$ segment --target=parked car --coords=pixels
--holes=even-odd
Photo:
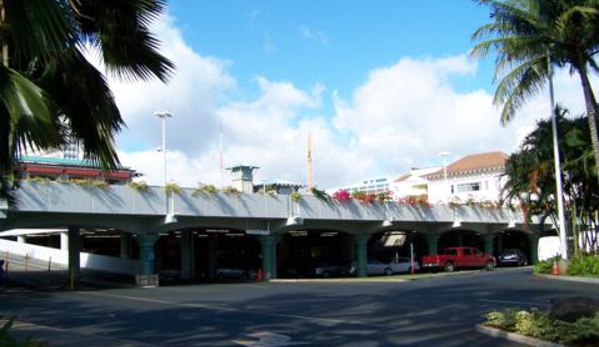
[[[499,264],[502,266],[514,265],[517,266],[524,266],[528,265],[527,257],[525,256],[523,252],[518,249],[507,249],[500,252],[499,257]]]
[[[315,277],[324,277],[322,278],[349,276],[355,274],[356,269],[352,262],[347,263],[341,263],[337,264],[331,263],[325,263],[317,266],[312,269],[311,275]]]
[[[403,258],[399,258],[395,261],[387,263],[379,261],[375,259],[368,259],[366,269],[367,275],[385,275],[389,276],[398,273],[409,272],[411,269],[411,264],[410,259],[402,257]],[[419,264],[416,262],[414,262],[415,271],[419,270]]]
[[[446,248],[440,255],[425,255],[422,259],[422,268],[438,269],[442,269],[447,272],[450,272],[456,269],[477,268],[484,268],[491,271],[496,265],[496,259],[492,256],[483,254],[480,250],[470,247],[454,247],[450,248]]]

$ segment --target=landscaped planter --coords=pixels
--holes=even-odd
[[[538,339],[511,332],[505,331],[500,329],[484,326],[479,324],[475,326],[475,330],[480,333],[494,337],[498,338],[502,338],[511,341],[538,347],[565,347],[565,345]]]

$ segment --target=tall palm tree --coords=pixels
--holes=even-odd
[[[87,60],[82,51],[88,49],[97,51],[109,73],[122,78],[136,80],[146,80],[157,78],[165,82],[174,70],[174,64],[158,53],[159,41],[149,32],[149,26],[165,9],[165,0],[0,0],[0,44],[2,60],[0,67],[0,175],[5,193],[7,180],[15,168],[19,153],[23,148],[46,149],[59,149],[64,147],[68,141],[78,141],[82,146],[85,156],[108,168],[116,168],[119,163],[114,144],[114,136],[125,124],[103,74]]]
[[[599,139],[597,131],[597,117],[599,111],[593,90],[589,80],[590,71],[599,72],[594,56],[599,49],[599,0],[477,0],[478,4],[490,6],[492,22],[482,26],[473,35],[473,40],[478,42],[471,53],[475,56],[485,56],[493,51],[497,52],[495,75],[495,79],[499,81],[495,94],[494,103],[503,105],[501,121],[504,125],[514,118],[517,110],[531,97],[537,94],[547,81],[550,71],[548,61],[554,66],[569,68],[571,72],[579,75],[583,90],[595,161],[596,175],[599,179]]]

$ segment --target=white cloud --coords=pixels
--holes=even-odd
[[[167,123],[169,177],[184,186],[194,186],[199,182],[220,184],[219,120],[222,120],[225,166],[241,163],[259,166],[258,178],[277,178],[306,182],[307,136],[312,133],[315,183],[322,188],[344,185],[366,177],[390,174],[399,175],[413,166],[439,165],[438,152],[450,150],[453,159],[473,152],[497,150],[511,151],[539,117],[547,114],[547,99],[543,95],[529,102],[512,124],[505,128],[499,125],[499,111],[492,104],[492,96],[483,90],[458,91],[454,84],[456,79],[469,77],[477,73],[476,63],[463,55],[440,59],[400,59],[396,64],[372,70],[362,85],[357,87],[348,99],[332,93],[333,114],[323,114],[324,86],[316,82],[309,90],[300,89],[291,82],[273,81],[263,76],[256,77],[255,81],[260,93],[254,99],[242,101],[235,97],[237,81],[227,72],[228,62],[198,54],[186,43],[170,18],[164,17],[155,29],[163,43],[162,51],[178,65],[176,74],[167,86],[157,82],[131,84],[110,80],[118,102],[130,129],[120,137],[122,162],[144,174],[148,183],[161,184],[163,179],[162,155],[154,150],[160,144],[160,121],[151,115],[155,110],[168,109],[176,116]],[[583,111],[583,99],[577,81],[561,71],[556,78],[556,97],[577,112]],[[229,184],[229,173],[224,173],[224,183]]]
[[[169,110],[175,116],[167,121],[167,129],[168,149],[183,150],[189,153],[196,154],[206,149],[208,144],[218,136],[218,123],[215,112],[219,99],[223,97],[223,92],[233,89],[236,85],[236,81],[226,71],[229,62],[197,54],[183,39],[181,33],[174,25],[172,18],[164,15],[156,24],[153,30],[162,42],[161,53],[174,62],[177,67],[174,75],[166,85],[156,80],[148,82],[130,82],[109,78],[110,84],[122,114],[129,128],[119,138],[120,147],[131,148],[151,146],[155,149],[160,143],[160,121],[151,115],[157,110]]]
[[[325,46],[329,43],[329,36],[324,33],[320,31],[312,29],[308,27],[304,26],[300,26],[299,31],[301,35],[303,37]]]

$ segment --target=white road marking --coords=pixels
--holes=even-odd
[[[96,296],[100,297],[115,298],[143,302],[182,307],[200,308],[204,309],[215,310],[230,312],[237,312],[250,315],[283,318],[288,318],[304,320],[312,322],[318,322],[326,324],[334,324],[332,325],[342,324],[361,325],[376,328],[391,328],[391,326],[382,324],[370,323],[357,320],[348,320],[329,318],[323,318],[299,315],[271,313],[262,313],[254,311],[249,311],[241,309],[231,308],[213,305],[190,303],[179,303],[171,301],[136,297],[132,296],[113,294],[90,292],[79,292],[79,294]]]
[[[290,337],[285,335],[268,332],[259,332],[255,333],[246,335],[254,340],[233,340],[232,342],[245,346],[250,347],[276,347],[283,346],[300,345],[309,344],[306,342],[292,342]]]

